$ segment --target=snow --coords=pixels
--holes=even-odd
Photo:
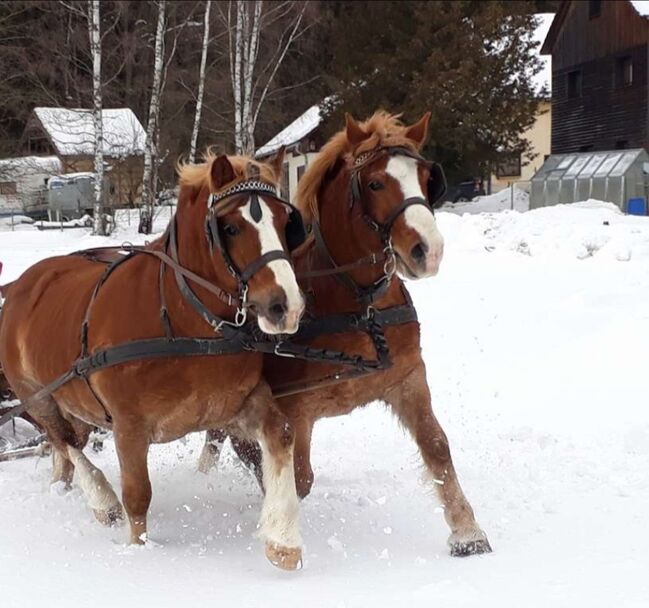
[[[533,34],[533,40],[538,43],[537,50],[539,58],[543,65],[542,70],[534,76],[533,80],[537,93],[545,86],[548,92],[551,92],[552,86],[552,79],[551,56],[540,55],[540,52],[548,33],[555,15],[552,13],[539,13],[535,15],[537,24]]]
[[[649,0],[631,0],[631,3],[638,13],[640,15],[645,17],[649,17]]]
[[[468,213],[470,214],[485,213],[492,213],[512,209],[512,194],[510,188],[506,188],[498,192],[490,195],[477,197],[471,201],[453,203],[449,202],[445,203],[442,207],[443,210],[458,214]],[[526,191],[514,186],[513,209],[521,212],[529,210],[529,195]]]
[[[296,574],[277,571],[265,561],[260,543],[253,538],[262,500],[254,481],[226,451],[217,471],[205,476],[195,472],[203,437],[199,435],[152,448],[149,459],[154,496],[150,512],[151,547],[126,547],[124,528],[100,528],[76,487],[68,494],[49,488],[50,462],[38,458],[0,464],[0,596],[3,606],[66,605],[82,602],[98,606],[154,605],[161,608],[194,605],[354,607],[411,606],[538,608],[575,606],[645,608],[649,600],[649,525],[649,423],[646,406],[646,365],[649,340],[649,218],[626,216],[609,203],[588,201],[525,212],[436,213],[446,243],[445,259],[438,278],[408,283],[421,319],[423,352],[436,413],[449,437],[461,483],[494,547],[492,555],[462,559],[448,556],[444,516],[423,477],[416,448],[385,408],[375,403],[348,416],[320,421],[314,431],[313,459],[316,481],[312,494],[302,504],[305,568]],[[130,215],[110,240],[90,236],[87,231],[0,232],[0,259],[4,264],[3,280],[11,280],[41,257],[106,243],[143,242]],[[102,452],[85,451],[119,489],[119,473],[112,440]],[[154,227],[161,232],[166,218],[160,216]]]
[[[298,142],[318,127],[322,120],[320,106],[316,104],[312,106],[305,112],[292,122],[264,145],[257,150],[256,157],[263,157],[272,154],[282,146],[288,146]]]
[[[24,157],[20,157],[4,159],[0,160],[0,180],[3,179],[15,178],[27,175],[42,174],[55,174],[62,171],[62,165],[59,158],[55,156],[40,157],[38,156],[28,156]]]
[[[94,128],[92,110],[83,109],[51,108],[39,107],[33,110],[51,139],[59,155],[63,156],[86,155],[94,155]],[[102,114],[102,120],[104,144],[103,153],[108,156],[119,157],[134,155],[140,155],[144,153],[146,135],[142,126],[130,108],[118,108],[116,109],[103,109]]]

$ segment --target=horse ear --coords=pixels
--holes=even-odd
[[[246,167],[246,177],[249,179],[259,179],[260,175],[260,170],[259,166],[255,163],[249,160]]]
[[[406,128],[406,137],[411,140],[414,141],[418,148],[422,148],[428,137],[428,131],[431,112],[429,111],[423,115],[421,119],[412,125]]]
[[[220,155],[212,162],[211,173],[211,177],[214,189],[218,189],[235,180],[236,175],[233,167],[226,155]]]
[[[369,137],[369,134],[364,131],[357,122],[349,113],[345,113],[346,127],[346,133],[347,139],[352,146],[356,146],[357,145]]]
[[[274,171],[274,173],[278,180],[281,179],[283,172],[283,167],[285,155],[286,148],[285,146],[281,146],[273,158],[268,161]]]

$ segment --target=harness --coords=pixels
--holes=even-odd
[[[292,262],[290,256],[283,250],[267,252],[241,270],[237,268],[224,245],[217,217],[220,203],[235,195],[246,193],[251,195],[251,215],[261,214],[258,198],[259,193],[271,196],[291,209],[286,238],[290,250],[302,243],[305,237],[300,213],[289,203],[279,198],[274,187],[260,180],[248,180],[209,197],[205,230],[211,250],[218,247],[229,271],[238,282],[238,294],[229,293],[181,265],[179,261],[176,220],[172,219],[163,251],[129,244],[120,248],[108,247],[72,253],[108,264],[93,291],[81,326],[80,355],[68,371],[1,416],[0,425],[26,411],[73,379],[83,379],[103,409],[107,422],[111,424],[111,417],[98,395],[94,392],[88,378],[94,372],[134,361],[161,358],[237,354],[244,352],[257,352],[276,356],[345,366],[352,369],[334,373],[314,382],[285,384],[273,391],[274,397],[282,397],[359,377],[391,367],[390,350],[383,331],[385,327],[417,321],[416,311],[405,289],[406,304],[377,311],[372,304],[387,292],[396,271],[396,255],[392,247],[390,232],[395,221],[410,205],[423,204],[432,209],[446,187],[435,199],[416,197],[405,199],[384,224],[377,223],[363,208],[365,221],[381,236],[383,250],[347,265],[338,266],[328,251],[317,222],[313,226],[316,245],[330,264],[330,268],[301,273],[297,278],[311,278],[333,275],[351,289],[362,308],[360,313],[338,314],[307,320],[290,340],[275,341],[260,333],[247,318],[247,285],[251,277],[272,261],[282,259]],[[160,261],[159,279],[160,315],[165,337],[136,340],[88,353],[88,330],[92,308],[101,288],[116,269],[137,255],[150,255]],[[164,272],[167,267],[171,269],[182,297],[219,336],[203,338],[178,337],[174,334],[164,295]],[[325,334],[350,332],[365,332],[371,339],[377,356],[373,359],[299,344],[293,340],[306,340]],[[360,170],[382,154],[406,154],[422,162],[427,161],[406,148],[380,148],[355,160],[351,184],[351,205],[361,199]],[[215,315],[193,291],[188,281],[198,284],[229,306],[238,305],[233,321]],[[369,287],[358,286],[348,274],[348,270],[383,262],[383,274]]]

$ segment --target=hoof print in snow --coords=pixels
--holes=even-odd
[[[451,545],[450,551],[452,557],[464,557],[481,554],[491,553],[492,549],[487,539],[483,540],[476,540],[464,542],[456,542]]]

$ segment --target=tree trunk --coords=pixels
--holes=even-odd
[[[190,149],[190,157],[189,159],[191,163],[195,163],[196,149],[200,124],[204,93],[207,53],[209,42],[209,34],[210,28],[209,23],[211,4],[211,0],[207,0],[206,4],[204,20],[204,32],[199,79],[198,93],[196,105],[196,109],[192,134]]]
[[[155,54],[153,80],[150,102],[145,146],[142,191],[143,220],[140,225],[139,231],[147,234],[151,233],[153,199],[155,195],[154,170],[154,165],[157,161],[157,131],[159,123],[160,101],[164,53],[165,17],[166,0],[159,0],[158,7],[158,15],[155,44]]]
[[[94,134],[94,171],[95,175],[94,196],[94,223],[93,228],[94,234],[104,236],[106,232],[103,204],[103,180],[104,176],[103,145],[102,102],[101,79],[101,50],[100,27],[100,0],[90,0],[88,4],[89,14],[89,33],[93,67],[93,112]]]

